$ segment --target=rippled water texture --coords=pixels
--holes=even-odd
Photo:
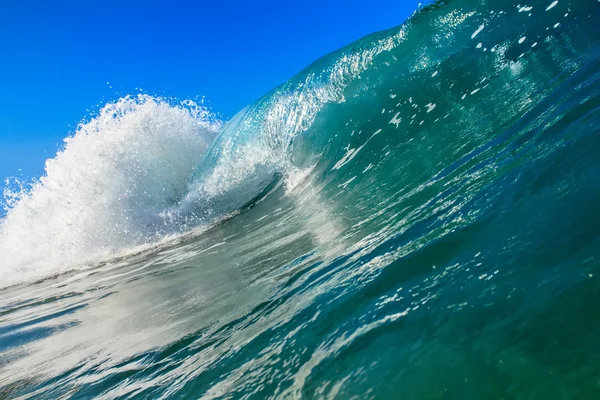
[[[82,127],[50,165],[42,182],[13,202],[0,228],[0,394],[0,398],[343,398],[445,399],[600,399],[600,210],[600,4],[596,0],[527,2],[457,0],[425,6],[402,26],[372,35],[321,59],[222,126],[192,104],[174,105],[154,97],[125,98]]]

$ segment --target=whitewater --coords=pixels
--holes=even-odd
[[[149,398],[256,398],[557,399],[598,397],[600,325],[594,315],[600,308],[599,257],[600,189],[600,4],[597,0],[515,1],[457,0],[424,4],[402,25],[366,37],[320,59],[225,122],[197,102],[140,94],[118,98],[81,122],[54,157],[47,160],[44,175],[30,183],[7,179],[0,223],[0,398]]]

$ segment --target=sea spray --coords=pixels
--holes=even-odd
[[[96,117],[78,126],[74,136],[66,138],[64,147],[54,158],[47,161],[44,176],[30,188],[26,194],[20,193],[16,202],[14,192],[5,192],[11,206],[0,230],[0,286],[67,270],[73,266],[113,255],[128,248],[148,243],[170,232],[160,217],[161,212],[177,204],[186,194],[190,178],[208,145],[218,131],[220,124],[207,110],[190,101],[174,105],[164,100],[146,95],[139,95],[121,99],[102,108]]]

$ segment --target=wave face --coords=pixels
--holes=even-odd
[[[600,172],[600,2],[589,0],[531,1],[527,2],[457,0],[426,5],[399,27],[371,35],[319,60],[224,124],[192,101],[179,104],[148,96],[128,97],[106,106],[95,118],[81,125],[55,158],[47,162],[46,175],[24,193],[4,192],[8,210],[0,228],[0,360],[0,397],[51,398],[70,396],[77,398],[410,398],[418,399],[545,398],[599,398],[597,356],[600,325],[594,317],[600,308],[598,211]]]

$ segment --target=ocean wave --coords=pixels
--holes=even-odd
[[[480,152],[506,150],[527,131],[515,129],[521,118],[550,96],[584,63],[596,36],[582,32],[578,23],[588,12],[584,2],[569,2],[546,10],[545,2],[536,1],[525,7],[504,0],[482,10],[468,0],[425,5],[401,26],[369,36],[323,58],[236,115],[224,126],[209,112],[191,101],[178,104],[146,95],[126,97],[105,106],[96,117],[80,125],[74,136],[66,139],[64,149],[46,163],[46,174],[28,190],[20,193],[4,190],[8,211],[0,226],[0,275],[3,286],[59,273],[87,263],[100,261],[202,226],[247,206],[266,193],[272,185],[287,184],[289,194],[303,180],[326,182],[327,195],[351,189],[365,178],[365,172],[383,168],[391,156],[397,159],[390,173],[410,191],[449,174],[461,165],[468,165]],[[503,165],[500,159],[485,171],[490,171]],[[547,116],[551,109],[539,111]]]

